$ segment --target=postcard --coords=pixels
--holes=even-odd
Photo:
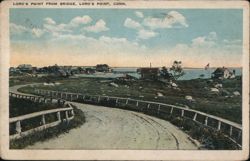
[[[63,160],[72,159],[83,160],[244,160],[248,158],[249,152],[249,4],[244,1],[178,1],[116,1],[78,0],[72,1],[66,0],[54,1],[8,0],[1,3],[1,57],[0,62],[1,68],[1,127],[1,155],[2,159]]]

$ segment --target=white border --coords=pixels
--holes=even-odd
[[[146,8],[171,8],[206,9],[210,8],[217,9],[226,8],[243,9],[243,64],[243,105],[243,150],[233,151],[235,150],[220,150],[216,151],[200,150],[125,150],[9,150],[8,121],[9,121],[8,114],[8,85],[9,76],[8,78],[9,58],[9,15],[9,8],[17,8],[17,6],[12,6],[12,1],[6,1],[1,4],[1,36],[0,79],[1,86],[0,90],[1,106],[1,115],[0,119],[1,131],[0,139],[1,147],[1,157],[5,159],[60,159],[65,160],[72,159],[99,160],[174,160],[244,160],[248,158],[249,152],[249,4],[245,1],[193,1],[123,1],[128,5],[124,6],[92,7],[87,6],[78,8]],[[63,7],[59,6],[42,6],[42,8],[77,8],[74,6],[67,6]],[[30,6],[22,6],[22,8],[34,8]]]

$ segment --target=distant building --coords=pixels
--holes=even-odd
[[[99,72],[110,72],[111,71],[110,67],[106,64],[97,64],[96,67],[96,71]]]
[[[12,67],[10,67],[9,70],[9,72],[16,72],[16,68]]]
[[[235,70],[233,70],[233,72],[228,69],[228,68],[223,67],[221,68],[217,68],[212,74],[212,78],[221,79],[226,79],[235,78]]]
[[[18,69],[22,72],[27,73],[32,73],[33,70],[32,65],[28,64],[22,64],[18,66],[17,69]]]
[[[85,73],[87,74],[91,74],[95,73],[95,69],[88,67],[89,68],[85,68]]]
[[[141,73],[141,79],[158,79],[160,71],[159,68],[141,68],[137,71],[140,73]]]

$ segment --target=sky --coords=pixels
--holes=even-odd
[[[243,24],[242,17],[243,11],[240,9],[57,9],[53,8],[49,9],[11,8],[10,11],[10,40],[11,58],[10,62],[11,66],[17,66],[20,64],[32,64],[33,66],[64,65],[87,66],[94,66],[97,64],[108,64],[114,67],[146,67],[151,63],[154,67],[169,66],[176,60],[181,61],[184,67],[203,67],[209,63],[213,67],[225,66],[232,67],[242,67],[242,50]]]

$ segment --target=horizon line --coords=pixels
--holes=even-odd
[[[163,66],[151,66],[153,67],[147,66],[108,66],[111,68],[148,68],[146,67],[151,68],[162,68]],[[58,65],[57,63],[58,66],[65,66],[80,67],[94,67],[97,65]],[[196,67],[184,66],[181,68],[197,69],[201,69],[205,68],[205,66],[201,67]],[[28,64],[33,66],[31,67],[42,67],[55,66],[56,64],[51,65],[37,66],[35,66],[31,64]],[[223,67],[230,68],[243,68],[243,66],[237,66],[239,67],[233,66],[225,66]],[[211,68],[219,68],[224,66],[211,66],[213,67],[208,67]],[[165,66],[167,68],[171,68],[171,66]],[[18,67],[19,65],[23,65],[21,64],[15,66]],[[99,63],[102,64],[106,64],[104,63]],[[16,67],[14,66],[9,66],[12,67]]]

